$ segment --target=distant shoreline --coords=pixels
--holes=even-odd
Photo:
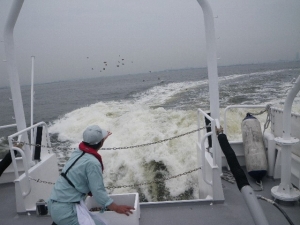
[[[300,67],[300,60],[291,60],[293,61],[287,60],[280,60],[276,61],[267,62],[257,63],[249,63],[239,64],[223,65],[219,65],[218,68],[233,67],[241,66],[258,65],[284,64],[295,63],[299,63],[299,69]],[[191,67],[187,68],[169,69],[168,69],[157,71],[151,71],[151,73],[155,74],[157,73],[174,71],[187,70],[194,70],[201,69],[205,69],[208,67],[201,67],[193,68],[195,67]],[[54,81],[42,83],[35,83],[35,85],[41,85],[57,83],[65,82],[82,80],[82,78],[78,78],[76,79],[70,79]],[[149,72],[146,72],[144,73],[125,74],[121,75],[105,75],[101,77],[115,77],[133,75],[140,75],[149,74]],[[9,88],[9,85],[4,85],[6,86],[0,86],[0,89],[4,89]],[[83,79],[97,79],[100,77],[87,77]],[[20,86],[23,87],[30,86],[30,84],[24,84]]]

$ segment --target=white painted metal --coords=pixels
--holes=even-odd
[[[22,98],[21,93],[19,78],[15,56],[14,42],[13,37],[13,31],[19,14],[23,4],[24,0],[14,0],[7,19],[4,31],[4,41],[5,53],[10,85],[13,102],[14,113],[16,121],[18,131],[22,130],[26,128],[26,124]],[[31,159],[30,150],[29,146],[25,146],[24,151],[29,164]],[[22,136],[22,140],[28,143],[28,136],[29,135],[25,134]]]
[[[275,140],[282,148],[281,153],[281,183],[277,186],[273,187],[271,190],[272,195],[276,198],[285,201],[294,201],[300,199],[300,192],[292,186],[291,181],[291,168],[292,150],[291,146],[299,141],[299,139],[291,137],[290,132],[291,134],[291,114],[292,104],[297,94],[300,90],[300,75],[295,83],[293,87],[289,92],[284,105],[283,118],[282,122],[283,130],[282,138],[280,137],[276,137]]]
[[[42,121],[42,122],[37,123],[32,126],[26,128],[13,134],[8,137],[8,139],[11,139],[17,136],[22,135],[26,132],[31,131],[29,130],[36,128],[34,127],[42,126],[47,130],[48,127],[46,123]],[[49,143],[50,145],[50,139],[48,139]]]
[[[212,142],[216,142],[217,140],[217,144],[216,144],[212,146],[213,156],[214,165],[216,165],[216,163],[219,167],[219,161],[218,157],[222,156],[221,154],[217,154],[219,153],[217,152],[222,150],[219,147],[218,141],[216,138],[216,128],[220,129],[220,124],[218,119],[214,119],[207,114],[207,113],[200,109],[198,109],[198,124],[200,124],[199,119],[200,121],[200,114],[201,114],[210,121],[211,130],[213,131],[211,137],[212,135]],[[202,142],[201,141],[201,137],[200,135],[198,141]],[[221,163],[220,165],[222,165]]]
[[[11,151],[15,151],[14,150],[20,153],[22,157],[23,164],[26,176],[27,186],[26,184],[27,188],[27,191],[22,191],[22,196],[24,197],[28,195],[29,193],[30,195],[31,189],[29,175],[28,171],[28,167],[27,163],[26,156],[23,151],[23,150],[17,147],[12,147]],[[14,165],[17,166],[15,158],[13,160]],[[16,180],[18,177],[20,176],[16,177]],[[17,171],[19,170],[14,170]]]
[[[9,124],[11,125],[6,125],[0,126],[0,129],[3,129],[12,127],[16,127],[18,125],[16,124]]]
[[[198,126],[201,127],[200,119],[205,117],[210,120],[211,128],[211,132],[204,134],[202,138],[199,131],[198,134],[198,156],[200,160],[198,158],[198,163],[201,163],[202,173],[198,173],[199,175],[199,184],[200,188],[202,188],[201,183],[201,179],[211,187],[206,187],[206,191],[202,190],[202,192],[208,194],[203,196],[206,198],[210,193],[213,200],[224,200],[224,195],[221,183],[221,172],[220,174],[221,169],[218,165],[218,151],[222,151],[218,148],[219,144],[216,134],[216,127],[220,129],[220,124],[218,119],[214,119],[207,114],[207,113],[200,109],[198,109]],[[206,150],[204,143],[208,136],[212,136],[212,142],[218,143],[211,147],[212,152],[212,156]],[[208,179],[209,176],[211,180]]]
[[[26,134],[27,136],[27,132],[30,131],[35,128],[39,126],[43,126],[46,131],[47,135],[48,134],[47,124],[44,122],[40,122],[36,124],[18,132],[9,136],[8,138],[9,146],[11,152],[13,165],[14,165],[15,175],[16,180],[19,176],[18,169],[16,162],[16,159],[14,153],[13,154],[13,149],[15,148],[13,144],[13,138],[16,137],[21,137]],[[46,146],[50,146],[50,140],[49,135],[46,136],[48,137],[47,141],[48,145]],[[22,150],[22,157],[24,153],[25,158],[27,157]],[[25,144],[23,147],[28,145]],[[18,141],[20,141],[19,138]],[[26,160],[27,162],[29,161],[27,160]],[[27,167],[28,169],[28,164]]]
[[[271,133],[264,133],[265,145],[267,149],[268,167],[268,176],[272,177],[274,174],[274,170],[276,155],[276,143],[274,138],[275,138],[273,134]]]
[[[198,178],[199,192],[199,196],[200,200],[207,201],[208,199],[213,200],[213,190],[211,185],[207,184],[204,180],[203,176],[203,172],[202,170],[204,166],[207,167],[208,167],[207,170],[205,167],[206,172],[206,176],[211,178],[212,176],[212,172],[211,168],[209,168],[209,164],[208,163],[202,164],[202,149],[199,141],[196,146],[197,146],[197,153],[198,165],[202,166],[201,167],[201,170],[198,171]]]
[[[33,120],[34,106],[33,108],[34,104],[33,105],[34,101],[34,63],[35,57],[33,56],[31,57],[32,61],[31,76],[31,121],[30,125],[33,126]],[[32,129],[30,133],[31,137],[31,142],[29,143],[33,144],[34,143],[33,139],[34,141],[34,130]],[[32,144],[31,148],[31,152],[33,152],[34,147]]]
[[[291,173],[291,180],[292,184],[299,188],[300,188],[300,142],[297,143],[293,145],[292,146],[292,150]],[[273,135],[278,137],[282,135],[283,128],[282,126],[283,110],[278,108],[272,107],[271,108],[271,131]],[[281,146],[277,144],[275,146],[275,150],[273,154],[276,155],[274,166],[273,178],[278,179],[282,178],[281,177]],[[300,139],[300,135],[299,131],[300,125],[300,115],[299,113],[295,113],[293,112],[291,116],[291,136]]]
[[[208,72],[209,86],[210,106],[210,110],[212,118],[220,119],[219,118],[219,90],[218,79],[217,58],[216,41],[214,23],[214,18],[212,10],[207,0],[198,0],[197,1],[200,5],[202,8],[204,16],[205,31],[206,43],[207,64]]]
[[[30,194],[24,197],[22,194],[24,189],[26,186],[28,178],[24,172],[19,178],[15,180],[16,200],[17,212],[20,213],[31,211],[36,211],[36,202],[42,199],[46,200],[49,198],[51,191],[53,187],[53,183],[55,183],[59,175],[58,164],[55,154],[47,154],[43,160],[39,162],[28,170],[29,177],[36,180],[40,179],[42,181],[38,182],[31,180],[30,181],[31,190]]]
[[[292,153],[291,166],[291,183],[297,187],[299,190],[300,186],[300,157],[295,154]],[[277,145],[276,146],[275,152],[276,156],[276,159],[274,165],[274,169],[273,178],[276,179],[280,179],[281,177],[281,170],[282,164],[281,166],[282,161],[281,156],[281,146]]]
[[[206,162],[206,154],[204,142],[207,138],[209,136],[211,136],[212,132],[208,132],[210,133],[205,134],[202,138],[200,142],[201,143],[201,147],[202,161],[202,168],[203,180],[208,184],[211,186],[213,185],[212,181],[210,181],[207,179]]]
[[[215,120],[204,111],[199,108],[198,111],[200,113],[209,120],[211,120],[209,121]]]
[[[283,124],[282,122],[283,128],[283,139],[288,140],[290,139],[291,125],[291,111],[293,102],[297,94],[300,90],[300,76],[299,76],[296,81],[294,85],[290,91],[289,92],[284,104],[283,119]]]
[[[280,137],[282,136],[283,128],[282,124],[283,116],[283,109],[279,109],[274,107],[271,107],[271,121],[270,126],[271,124],[271,130],[272,134],[276,137]],[[300,126],[300,114],[298,113],[293,112],[291,115],[291,136],[296,138],[300,139],[300,134],[299,130]],[[292,145],[292,153],[300,157],[300,142],[296,143],[297,144]],[[279,146],[278,144],[276,147]]]
[[[44,122],[40,122],[36,124],[18,132],[9,136],[8,139],[10,149],[12,157],[12,161],[14,166],[15,178],[16,202],[18,212],[22,212],[30,210],[36,210],[31,207],[35,207],[35,202],[38,201],[37,196],[43,197],[45,198],[49,196],[52,187],[48,185],[48,187],[44,187],[43,186],[44,190],[40,190],[36,187],[37,185],[30,182],[30,174],[37,174],[36,178],[46,178],[47,181],[55,182],[58,176],[58,168],[56,156],[53,154],[48,154],[44,156],[41,162],[34,166],[28,169],[27,165],[24,164],[25,173],[19,176],[19,170],[17,166],[15,155],[13,153],[14,149],[18,151],[22,154],[23,161],[28,162],[28,160],[26,160],[26,156],[22,150],[13,146],[13,137],[19,137],[34,129],[39,126],[43,126],[47,137],[46,141],[46,145],[51,148],[50,138],[48,134],[47,124]],[[54,159],[50,157],[53,155]],[[47,160],[53,162],[46,162]],[[45,195],[48,194],[48,196]]]
[[[197,0],[202,9],[204,18],[205,32],[206,43],[207,65],[208,71],[209,89],[210,103],[210,107],[211,117],[215,119],[220,119],[219,108],[219,87],[218,83],[219,79],[218,79],[217,56],[217,52],[214,22],[214,18],[212,10],[207,0]],[[216,140],[216,136],[212,136],[212,145],[213,149],[216,149],[216,153],[215,158],[219,167],[219,172],[221,175],[222,171],[221,169],[222,157],[221,150],[218,141]]]

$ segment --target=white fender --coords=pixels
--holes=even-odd
[[[243,121],[241,125],[242,135],[244,147],[246,167],[248,174],[252,177],[258,182],[260,182],[262,178],[266,175],[267,171],[267,161],[263,138],[260,123],[256,118],[251,115],[252,114],[247,113],[247,115]]]

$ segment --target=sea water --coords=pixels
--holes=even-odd
[[[103,158],[105,167],[104,177],[106,186],[125,186],[127,187],[107,189],[109,193],[139,192],[142,197],[141,201],[156,201],[197,198],[198,190],[197,171],[160,183],[148,183],[157,178],[174,176],[198,168],[196,151],[197,133],[193,133],[169,140],[168,139],[184,134],[197,129],[197,108],[209,111],[208,81],[206,68],[171,70],[143,74],[103,77],[88,79],[74,80],[35,85],[34,118],[35,122],[44,121],[48,124],[53,149],[58,157],[60,170],[73,151],[82,139],[82,133],[88,125],[97,124],[113,133],[105,142],[104,148],[123,148],[118,150],[99,150]],[[292,86],[294,81],[300,74],[300,61],[296,62],[287,62],[219,67],[219,87],[221,124],[223,124],[223,113],[226,106],[237,104],[271,104],[277,107],[282,108],[288,92]],[[230,140],[241,140],[240,127],[241,122],[249,110],[233,110],[228,115],[228,136]],[[0,125],[4,125],[14,123],[12,103],[10,99],[10,89],[3,87],[0,91],[1,101],[1,112]],[[22,86],[24,108],[28,126],[30,117],[30,86]],[[0,150],[4,155],[7,150],[7,136],[15,132],[15,128],[0,130]],[[294,102],[293,112],[300,113],[300,98],[299,93]],[[266,112],[258,117],[263,124],[266,118]],[[130,185],[145,183],[149,184],[134,186]],[[263,109],[249,111],[258,112]],[[137,145],[141,147],[131,147]]]

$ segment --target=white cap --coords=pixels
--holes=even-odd
[[[108,133],[107,131],[102,129],[97,125],[94,125],[87,127],[85,131],[83,133],[83,141],[91,145],[94,145],[99,143],[102,139],[108,135]]]

